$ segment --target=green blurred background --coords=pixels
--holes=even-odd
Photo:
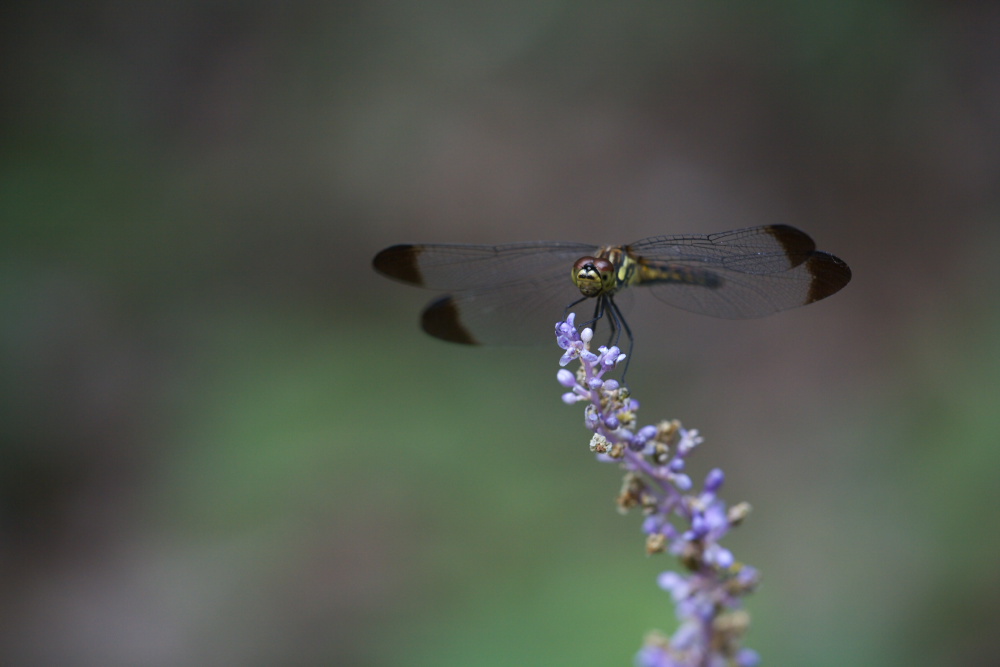
[[[378,249],[397,242],[501,242],[544,238],[616,244],[655,234],[719,231],[776,222],[798,225],[851,264],[855,281],[831,300],[755,322],[727,322],[676,312],[638,294],[631,321],[639,339],[629,379],[647,422],[676,417],[707,436],[694,471],[727,470],[726,499],[750,501],[756,511],[727,542],[739,558],[762,569],[765,584],[749,603],[754,625],[746,641],[772,665],[987,665],[997,656],[1000,426],[1000,280],[1000,4],[985,1],[657,2],[210,2],[7,2],[0,11],[0,663],[7,665],[629,665],[647,629],[674,627],[672,607],[654,578],[670,561],[644,556],[639,515],[618,516],[613,505],[621,473],[591,460],[580,409],[561,404],[556,349],[465,349],[420,334],[417,313],[431,295],[378,278],[368,264]]]

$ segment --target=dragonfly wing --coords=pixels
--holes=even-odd
[[[444,296],[428,305],[421,317],[423,329],[431,335],[446,341],[469,344],[514,345],[538,344],[552,334],[555,325],[563,316],[567,305],[580,298],[580,293],[568,276],[569,268],[559,266],[557,272],[537,275],[533,279],[510,282],[490,288],[461,290]]]
[[[657,236],[641,240],[627,246],[629,251],[645,259],[699,265],[705,268],[720,267],[733,271],[752,274],[772,274],[786,271],[807,262],[815,251],[815,243],[806,233],[787,225],[769,225],[706,235]]]
[[[779,311],[814,302],[836,293],[851,280],[851,271],[845,262],[830,254],[819,251],[812,251],[794,266],[773,272],[743,271],[750,263],[723,263],[713,266],[704,262],[684,260],[669,262],[670,266],[681,266],[712,278],[698,282],[650,282],[649,286],[654,296],[668,304],[689,311],[722,318],[739,319],[762,317]]]
[[[547,276],[554,271],[560,272],[566,282],[570,284],[570,275],[573,264],[578,257],[594,254],[596,246],[585,244],[557,242],[532,242],[496,246],[453,244],[398,245],[383,250],[372,260],[375,270],[389,277],[409,284],[435,289],[452,291],[467,290],[488,290],[518,281]]]

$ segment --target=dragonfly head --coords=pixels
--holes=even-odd
[[[615,267],[609,259],[589,257],[581,257],[574,263],[572,271],[572,279],[574,283],[585,297],[595,297],[601,294],[610,293],[615,288]]]

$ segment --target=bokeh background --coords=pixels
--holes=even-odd
[[[620,472],[591,459],[579,409],[560,403],[555,344],[529,349],[466,349],[421,335],[417,313],[432,295],[378,278],[368,264],[377,249],[399,242],[498,242],[539,239],[618,243],[656,234],[711,232],[776,222],[798,225],[852,265],[855,281],[829,301],[754,322],[719,321],[676,312],[638,294],[631,320],[639,340],[629,378],[647,421],[677,417],[707,436],[694,471],[727,470],[726,499],[750,501],[755,511],[727,545],[764,574],[747,640],[771,665],[987,665],[998,654],[1000,389],[1000,4],[988,1],[855,0],[726,2],[267,2],[6,2],[0,12],[0,663],[6,665],[628,665],[648,629],[674,629],[671,601],[654,583],[669,560],[644,556],[639,515],[619,516],[613,507]]]

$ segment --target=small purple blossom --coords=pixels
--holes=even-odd
[[[724,481],[725,476],[722,470],[715,468],[706,477],[704,484],[705,492],[714,494],[721,486]]]
[[[576,384],[576,379],[572,372],[566,369],[561,369],[557,374],[557,378],[560,384],[568,388],[573,388]]]
[[[562,367],[575,360],[581,364],[577,374],[561,368],[556,380],[569,391],[562,396],[565,403],[586,402],[583,425],[593,433],[588,447],[602,461],[619,463],[626,472],[617,502],[622,512],[639,506],[645,515],[642,526],[648,554],[669,553],[677,557],[684,572],[668,570],[659,575],[658,585],[671,595],[680,625],[671,637],[652,632],[635,658],[637,667],[755,666],[760,656],[740,644],[749,626],[749,616],[741,607],[742,598],[754,590],[760,578],[757,570],[740,562],[719,542],[731,529],[743,522],[750,510],[746,502],[729,507],[717,496],[726,478],[722,470],[715,468],[706,475],[700,491],[692,491],[694,483],[685,470],[687,456],[704,441],[697,430],[684,428],[677,419],[639,426],[636,419],[639,404],[617,380],[604,377],[627,357],[615,346],[589,349],[593,334],[591,329],[577,330],[573,313],[556,325],[557,344],[565,351],[559,362]]]

